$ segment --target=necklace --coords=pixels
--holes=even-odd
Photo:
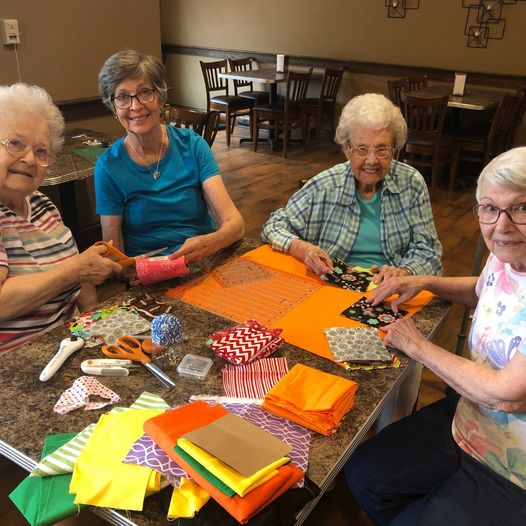
[[[145,166],[151,174],[155,182],[159,178],[161,174],[159,170],[159,166],[163,148],[164,136],[164,131],[161,126],[161,141],[158,158],[156,165],[156,167],[154,171],[150,168],[149,164],[140,153],[136,150],[131,141],[128,142],[130,146],[135,153],[142,161]]]

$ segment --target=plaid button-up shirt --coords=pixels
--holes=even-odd
[[[360,221],[360,208],[356,193],[355,179],[349,162],[344,162],[324,171],[311,179],[291,197],[286,206],[272,213],[262,230],[262,239],[278,250],[287,252],[293,239],[300,239],[318,246],[334,258],[346,259],[351,251],[357,235]],[[443,270],[441,262],[442,248],[437,236],[427,186],[421,174],[410,166],[393,160],[381,187],[381,201],[380,234],[382,251],[391,265],[406,269],[413,274],[426,274],[441,275]]]

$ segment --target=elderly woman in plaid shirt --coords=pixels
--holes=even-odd
[[[332,272],[332,258],[340,258],[350,265],[370,268],[375,275],[374,282],[379,283],[387,277],[422,274],[442,275],[441,253],[442,249],[436,233],[428,191],[422,175],[415,169],[394,159],[395,152],[404,146],[407,136],[407,126],[399,109],[383,96],[378,94],[365,94],[353,98],[343,109],[336,132],[335,141],[340,144],[347,161],[322,172],[308,181],[305,186],[292,196],[286,206],[271,214],[262,231],[262,239],[278,250],[287,252],[305,262],[306,266],[318,275]]]
[[[399,109],[383,96],[378,94],[365,94],[353,98],[343,109],[334,141],[340,144],[347,161],[322,172],[308,181],[305,186],[292,196],[286,206],[271,214],[262,231],[262,239],[272,244],[273,248],[289,253],[305,262],[306,266],[318,275],[333,272],[332,258],[338,258],[350,265],[370,268],[375,275],[373,281],[377,284],[390,277],[413,275],[441,275],[443,271],[441,261],[442,247],[437,237],[427,186],[421,174],[413,168],[394,159],[395,152],[404,146],[407,136],[407,126]],[[376,430],[411,413],[418,395],[422,368],[420,364],[416,364],[376,421]]]

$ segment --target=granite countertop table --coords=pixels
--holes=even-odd
[[[70,335],[65,328],[59,327],[12,351],[0,356],[0,375],[2,382],[0,393],[0,452],[29,471],[39,457],[46,434],[75,432],[96,421],[102,413],[107,412],[111,406],[95,411],[77,410],[62,416],[54,412],[53,408],[60,395],[81,375],[80,364],[83,360],[102,357],[99,347],[86,348],[73,354],[48,382],[40,382],[38,378],[42,370],[56,351],[61,340]],[[144,390],[161,395],[169,404],[185,404],[191,395],[223,395],[221,373],[225,361],[212,353],[205,343],[211,333],[235,325],[232,321],[163,295],[166,290],[201,273],[205,273],[233,255],[239,255],[259,245],[257,240],[243,240],[209,259],[195,269],[190,276],[170,281],[155,287],[135,287],[101,304],[105,306],[113,305],[146,292],[173,305],[172,312],[180,318],[186,339],[176,353],[169,353],[155,361],[177,383],[173,389],[166,389],[144,368],[133,370],[128,377],[98,377],[100,381],[120,396],[119,406],[130,406]],[[354,407],[333,436],[326,437],[313,432],[307,476],[324,491],[368,430],[387,401],[394,388],[403,380],[413,363],[401,354],[405,368],[347,372],[335,363],[286,343],[272,356],[287,356],[289,369],[299,362],[356,381],[360,386],[356,394]],[[165,513],[153,498],[148,498],[143,512],[120,513],[106,509],[95,510],[113,524],[136,524],[140,526],[150,526],[168,523]],[[214,364],[204,381],[181,378],[175,368],[186,353],[211,357]],[[444,319],[448,309],[448,303],[436,299],[413,317],[417,325],[429,338]]]

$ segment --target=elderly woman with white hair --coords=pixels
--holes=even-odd
[[[425,365],[459,393],[441,400],[390,426],[358,448],[344,468],[350,489],[375,525],[482,526],[526,524],[526,146],[500,154],[484,168],[477,182],[476,200],[473,211],[490,254],[480,276],[451,278],[428,276],[401,277],[384,280],[374,292],[371,299],[373,305],[393,294],[399,295],[391,304],[395,309],[422,290],[427,290],[443,298],[476,308],[470,330],[468,357],[455,355],[429,341],[418,331],[410,318],[405,318],[386,327],[386,343]]]
[[[394,153],[402,148],[407,138],[407,126],[399,109],[383,96],[378,94],[365,94],[353,98],[343,109],[336,132],[335,141],[340,144],[347,161],[322,172],[311,179],[291,197],[286,206],[271,214],[262,231],[262,239],[278,250],[287,252],[305,262],[306,266],[319,275],[332,272],[331,258],[338,258],[354,266],[371,267],[377,284],[390,275],[442,274],[441,258],[442,248],[436,233],[428,192],[424,179],[418,171],[394,159]]]
[[[303,261],[308,268],[318,275],[333,272],[332,258],[338,258],[350,265],[371,268],[376,284],[391,276],[404,276],[418,274],[442,274],[441,258],[442,248],[436,233],[427,186],[421,174],[415,169],[394,159],[394,154],[404,146],[407,136],[407,126],[399,109],[381,94],[364,94],[353,98],[343,109],[336,132],[335,142],[340,144],[347,161],[322,172],[311,179],[291,197],[286,206],[271,214],[262,231],[262,239],[272,244],[273,248],[289,253]],[[380,415],[376,423],[377,430],[411,412],[418,396],[422,367],[416,364]]]
[[[11,86],[0,86],[0,353],[11,349],[37,336],[53,326],[70,318],[78,307],[82,310],[97,304],[97,297],[94,285],[102,283],[107,277],[122,270],[121,266],[100,255],[105,251],[104,247],[92,247],[79,254],[70,230],[63,224],[58,211],[49,198],[38,191],[48,167],[54,162],[63,142],[64,121],[59,109],[53,104],[48,94],[41,88],[18,83]]]

